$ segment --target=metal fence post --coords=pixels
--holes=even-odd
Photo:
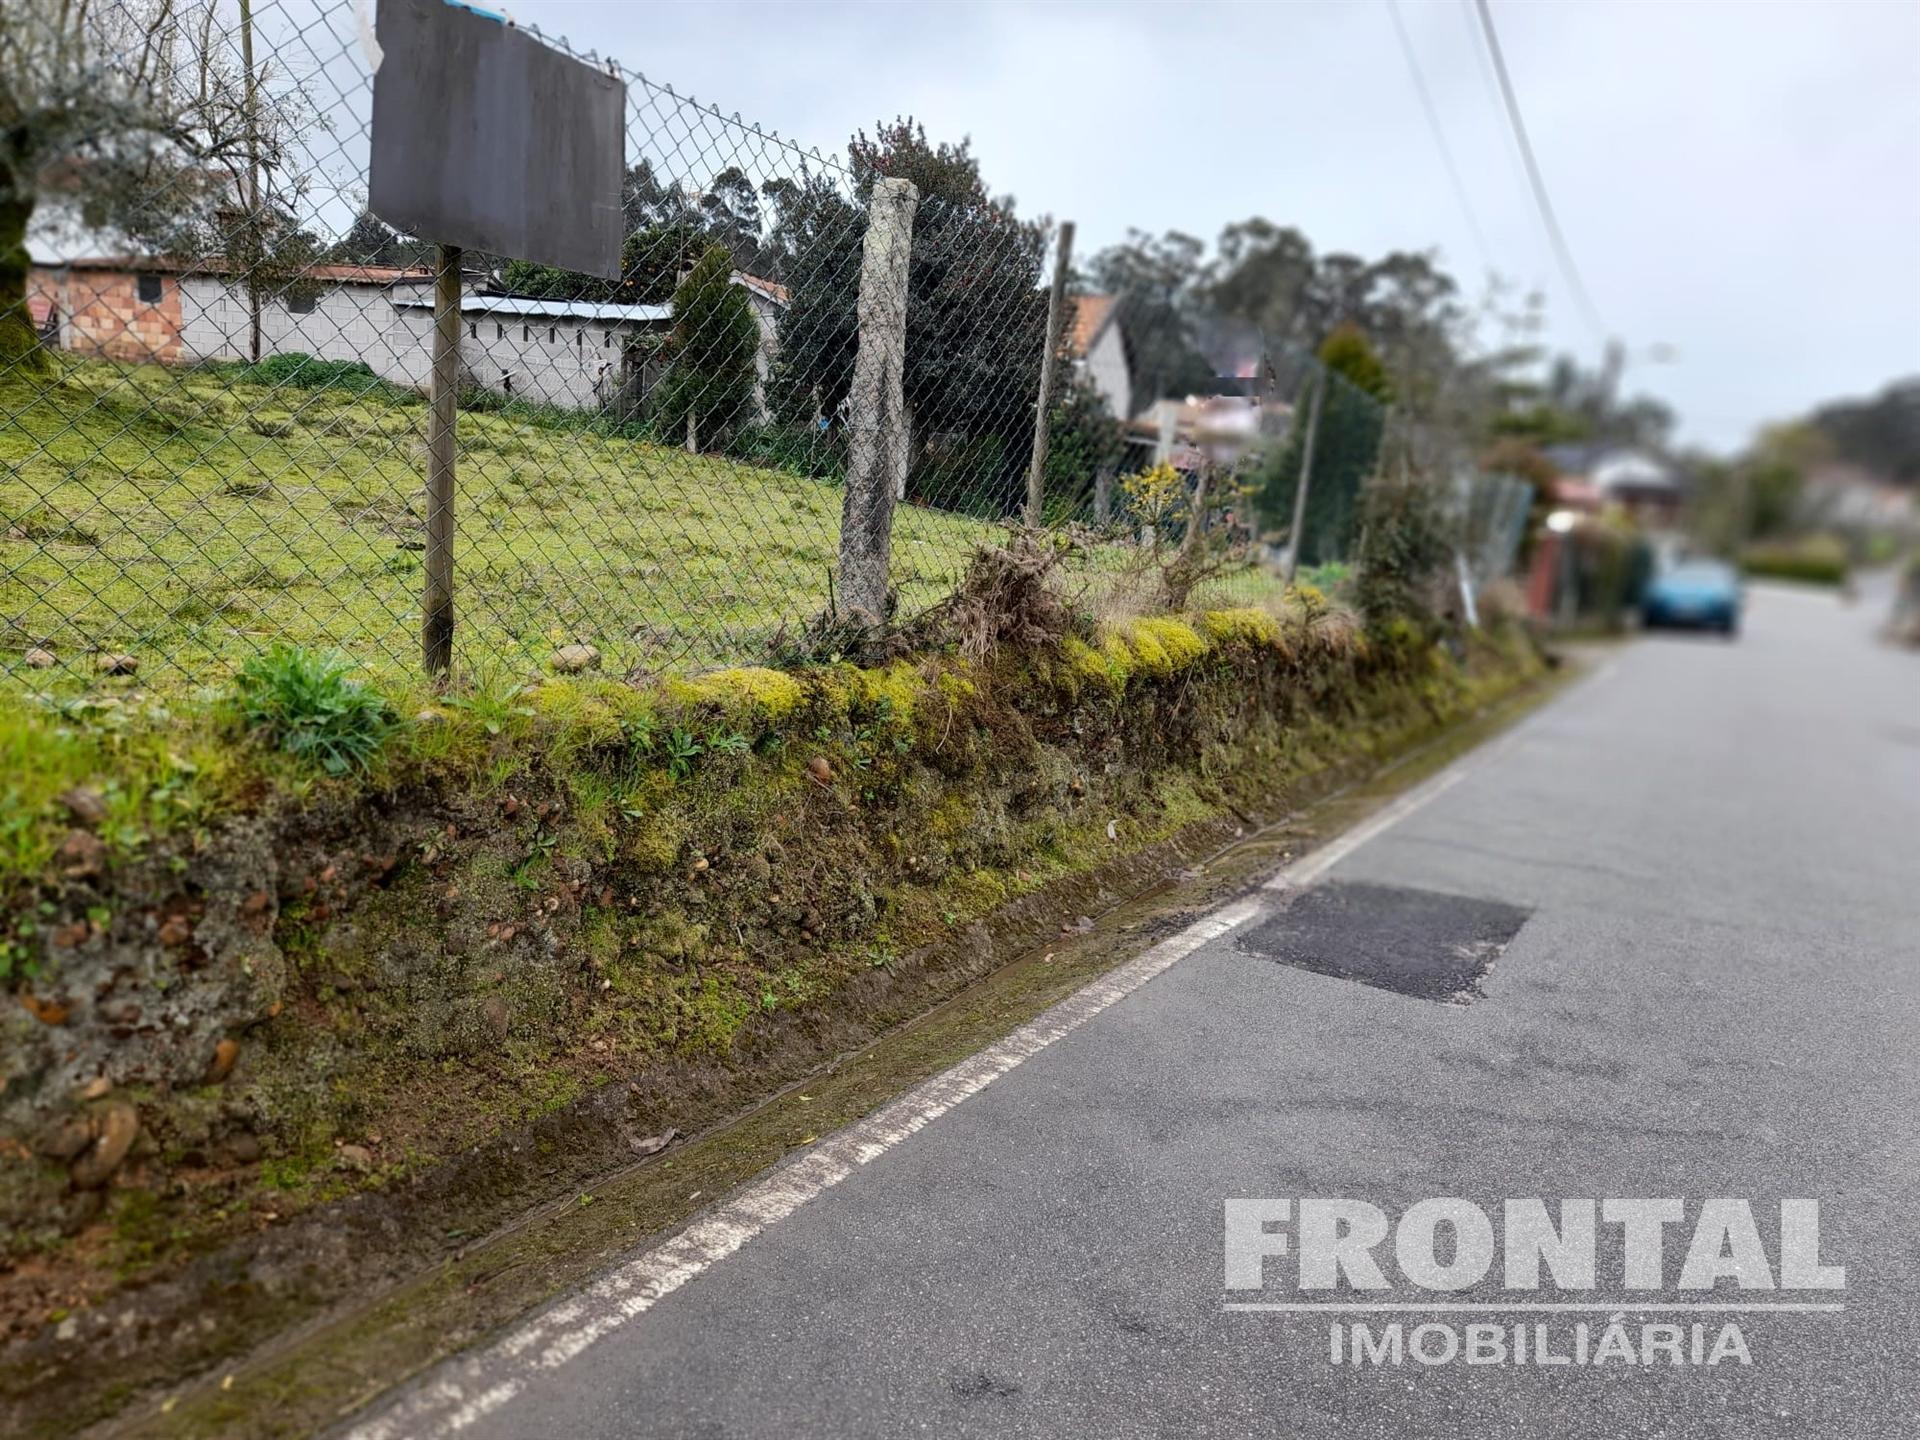
[[[450,668],[454,627],[453,581],[454,491],[457,449],[456,427],[461,331],[460,311],[462,250],[458,246],[440,245],[435,294],[435,323],[430,398],[422,639],[424,665],[429,674],[442,675]]]
[[[1028,526],[1041,525],[1044,485],[1044,468],[1048,447],[1048,409],[1059,346],[1065,284],[1069,267],[1075,228],[1072,221],[1061,223],[1058,237],[1055,266],[1049,297],[1045,343],[1043,349],[1027,495],[1025,519]]]
[[[863,251],[858,307],[859,345],[849,397],[849,455],[839,546],[839,587],[845,608],[868,627],[877,628],[886,620],[889,578],[890,534],[895,497],[904,482],[909,459],[909,434],[904,399],[904,374],[911,232],[918,199],[917,188],[907,179],[881,178],[874,181]]]
[[[1304,534],[1304,525],[1318,425],[1326,380],[1324,368],[1318,375],[1311,402],[1304,439],[1300,471],[1294,502],[1289,538],[1288,560],[1285,577],[1286,585],[1291,586],[1296,578]]]

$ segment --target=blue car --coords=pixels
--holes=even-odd
[[[1732,638],[1738,631],[1742,601],[1739,574],[1730,566],[1714,560],[1688,559],[1663,570],[1648,583],[1642,601],[1642,616],[1645,627],[1674,627],[1715,629]]]

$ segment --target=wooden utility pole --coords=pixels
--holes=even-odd
[[[1323,368],[1318,375],[1310,404],[1304,440],[1300,471],[1294,502],[1289,538],[1288,560],[1285,580],[1290,587],[1296,578],[1304,536],[1304,526],[1318,425],[1327,375]]]
[[[453,592],[454,497],[457,448],[456,427],[461,338],[461,247],[441,244],[435,292],[435,324],[430,399],[422,637],[424,666],[430,675],[444,675],[450,667],[455,618]]]
[[[1075,227],[1072,221],[1061,223],[1057,245],[1056,260],[1049,298],[1046,335],[1042,358],[1025,516],[1026,524],[1037,527],[1041,524],[1044,487],[1044,469],[1048,446],[1048,413],[1060,336],[1065,285],[1069,268]]]
[[[848,612],[869,629],[877,630],[886,621],[890,556],[890,531],[896,496],[903,493],[909,459],[909,427],[903,395],[911,236],[919,191],[909,179],[882,177],[874,182],[864,243],[858,305],[858,351],[847,404],[849,456],[839,548],[839,593]]]

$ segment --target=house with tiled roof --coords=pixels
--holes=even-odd
[[[1071,324],[1066,329],[1068,358],[1077,372],[1088,378],[1116,418],[1127,421],[1133,414],[1133,387],[1117,298],[1110,295],[1084,295],[1071,298],[1074,308]]]

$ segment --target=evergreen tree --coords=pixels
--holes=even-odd
[[[857,136],[849,147],[852,198],[824,181],[789,188],[775,199],[782,212],[771,242],[786,264],[792,303],[781,321],[781,351],[775,379],[775,408],[789,422],[835,413],[850,385],[858,344],[857,309],[865,208],[877,177],[909,178],[919,191],[910,258],[905,396],[911,422],[912,492],[945,507],[1007,514],[1024,494],[1023,468],[1033,440],[1033,403],[1045,334],[1047,298],[1041,282],[1048,227],[1016,218],[1011,198],[990,195],[968,142],[933,144],[916,122],[898,120]]]
[[[760,330],[745,289],[732,281],[733,257],[723,246],[715,245],[708,249],[672,296],[673,324],[665,353],[668,367],[654,394],[655,417],[666,436],[676,439],[687,433],[690,416],[701,448],[716,449],[729,431],[748,417],[753,404]]]

